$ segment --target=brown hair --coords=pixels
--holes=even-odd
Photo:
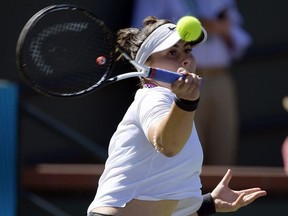
[[[167,23],[171,23],[171,21],[166,19],[158,19],[157,17],[153,16],[147,16],[143,21],[143,26],[141,29],[135,28],[128,28],[122,29],[117,32],[117,43],[125,50],[130,54],[131,58],[135,59],[137,52],[141,45],[148,36],[157,28],[162,25]]]

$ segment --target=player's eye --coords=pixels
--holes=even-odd
[[[169,50],[168,55],[172,55],[173,56],[177,55],[177,51],[173,49],[174,50]]]
[[[187,53],[191,53],[192,52],[192,48],[186,48],[185,51]]]

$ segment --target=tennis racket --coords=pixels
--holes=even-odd
[[[49,6],[41,10],[29,19],[22,30],[17,41],[16,54],[16,64],[22,78],[35,90],[50,96],[65,97],[77,96],[89,93],[106,85],[124,79],[135,77],[149,77],[161,81],[171,83],[177,80],[181,75],[174,72],[149,67],[139,64],[135,61],[117,45],[114,37],[103,21],[96,17],[93,13],[74,5],[61,4]],[[113,66],[119,55],[122,55],[138,70],[113,76]]]

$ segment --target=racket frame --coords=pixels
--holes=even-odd
[[[55,5],[47,6],[36,13],[29,19],[23,28],[19,36],[16,48],[16,65],[19,70],[22,78],[35,90],[39,92],[49,96],[64,97],[68,97],[84,95],[107,85],[114,82],[129,78],[138,77],[151,78],[160,81],[171,83],[177,80],[178,78],[184,76],[178,73],[157,68],[148,67],[137,62],[130,57],[123,48],[117,46],[113,36],[111,32],[102,20],[97,17],[90,11],[76,5],[68,4],[57,4]],[[111,63],[106,72],[101,79],[101,81],[96,82],[92,85],[80,91],[71,93],[59,93],[52,90],[48,90],[44,88],[37,87],[38,83],[25,73],[25,65],[22,61],[22,50],[24,46],[26,37],[29,33],[37,21],[52,11],[65,10],[79,10],[87,14],[102,24],[105,29],[109,34],[111,38],[111,47],[114,47],[114,50],[111,50]],[[137,71],[128,72],[111,77],[113,66],[116,60],[116,48],[125,59],[137,69]]]

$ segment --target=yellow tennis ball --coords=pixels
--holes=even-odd
[[[176,27],[181,39],[187,42],[193,41],[197,40],[200,36],[202,31],[202,27],[200,21],[196,18],[192,16],[184,16],[177,22]]]

